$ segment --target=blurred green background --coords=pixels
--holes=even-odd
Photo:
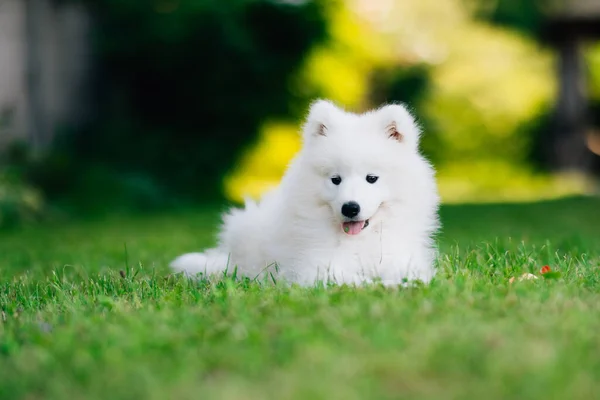
[[[600,9],[587,0],[560,1],[464,0],[155,0],[58,0],[26,1],[8,0],[0,11],[4,31],[0,30],[0,60],[6,67],[0,75],[0,86],[16,96],[0,97],[0,227],[56,216],[155,210],[209,203],[239,202],[244,195],[257,196],[277,183],[300,144],[298,130],[310,102],[317,97],[329,98],[352,111],[362,111],[392,101],[405,102],[413,109],[425,131],[423,150],[436,166],[443,200],[448,203],[534,200],[595,192],[600,138],[596,132],[600,107],[600,46],[593,40],[596,32],[588,26]],[[579,29],[586,34],[575,45],[584,110],[566,127],[558,122],[555,110],[565,92],[560,90],[560,51]],[[554,154],[563,152],[559,138],[569,134],[584,151],[585,162],[569,165]],[[570,18],[569,7],[580,11]]]

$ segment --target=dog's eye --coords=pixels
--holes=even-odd
[[[374,175],[367,175],[366,180],[368,183],[373,184],[377,181],[379,177]]]
[[[341,177],[337,176],[333,176],[331,179],[331,181],[334,185],[338,185],[340,184],[342,180]]]

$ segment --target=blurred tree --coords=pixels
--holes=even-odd
[[[344,0],[341,5],[327,6],[330,36],[327,42],[314,48],[303,67],[294,86],[303,93],[317,93],[333,100],[352,111],[361,111],[391,101],[406,102],[414,111],[425,132],[422,147],[427,156],[435,163],[445,199],[453,201],[481,198],[490,193],[507,193],[507,185],[516,183],[520,197],[523,188],[535,186],[534,193],[541,193],[539,187],[549,182],[540,180],[540,185],[532,185],[533,174],[529,172],[528,153],[532,145],[531,129],[538,129],[537,119],[545,114],[555,89],[550,53],[529,36],[473,17],[474,12],[490,11],[473,8],[484,3],[464,0],[410,0],[402,1]],[[262,142],[250,150],[226,183],[228,198],[239,201],[247,194],[257,196],[277,183],[290,159],[299,146],[297,121],[278,121],[265,127],[262,133]],[[277,148],[280,153],[276,159],[267,154],[266,148]]]
[[[540,32],[544,20],[543,13],[545,7],[550,2],[547,0],[528,0],[524,1],[504,0],[464,0],[468,4],[474,8],[474,16],[490,23],[507,27],[531,36],[537,36]]]
[[[594,122],[592,111],[597,108],[598,99],[587,93],[587,79],[589,74],[593,84],[594,68],[586,68],[582,42],[600,36],[598,4],[595,0],[564,0],[560,1],[542,0],[533,0],[525,2],[515,2],[511,0],[481,1],[475,0],[473,4],[476,11],[475,15],[492,23],[509,27],[537,39],[552,47],[556,54],[556,78],[559,88],[552,114],[549,110],[535,117],[540,119],[527,125],[536,131],[525,132],[530,136],[535,136],[532,148],[533,161],[542,166],[558,170],[578,170],[591,173],[600,163],[600,159],[591,152],[586,143],[587,131]]]
[[[61,150],[57,150],[32,175],[51,194],[64,194],[65,190],[90,189],[89,196],[105,198],[115,194],[106,193],[112,173],[124,181],[111,188],[117,191],[119,186],[148,187],[153,186],[203,199],[221,195],[221,178],[238,158],[242,149],[252,142],[265,116],[289,115],[291,102],[308,102],[306,98],[289,91],[288,82],[309,49],[326,34],[326,24],[318,1],[237,0],[159,0],[150,2],[135,0],[90,1],[90,7],[96,20],[95,50],[98,61],[98,93],[99,109],[97,123],[87,131],[66,136]],[[149,189],[141,195],[154,196],[159,191]]]

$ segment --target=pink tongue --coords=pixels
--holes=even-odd
[[[354,235],[359,234],[362,230],[365,224],[365,221],[353,221],[349,222],[344,222],[342,225],[344,232],[350,235]]]

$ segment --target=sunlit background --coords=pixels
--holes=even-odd
[[[255,197],[277,184],[300,145],[299,127],[311,101],[318,97],[330,98],[348,110],[360,112],[387,102],[405,102],[413,109],[425,131],[422,149],[437,168],[441,194],[445,202],[531,201],[570,195],[595,193],[599,166],[600,46],[594,39],[599,34],[600,4],[592,0],[533,1],[447,0],[242,0],[70,1],[48,0],[30,1],[2,0],[0,10],[0,225],[60,212],[143,210],[218,201],[240,202],[246,195]]]

